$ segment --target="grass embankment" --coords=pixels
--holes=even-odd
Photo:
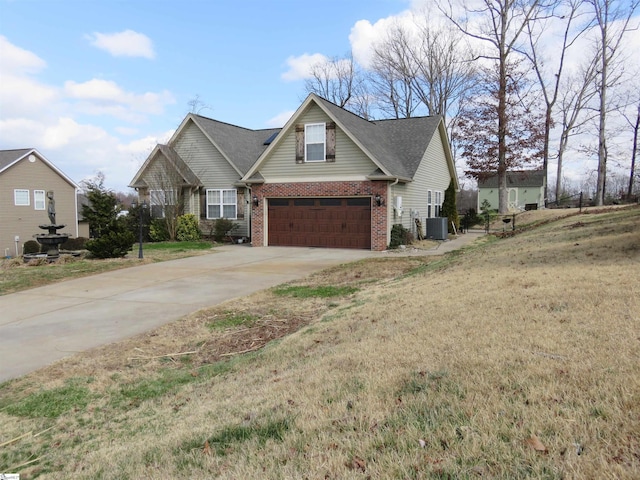
[[[209,253],[214,245],[210,242],[203,241],[199,242],[163,242],[143,244],[143,260],[138,259],[138,244],[134,245],[132,251],[125,258],[109,259],[100,259],[74,258],[66,255],[61,261],[45,265],[32,266],[24,263],[20,258],[10,260],[4,259],[0,261],[0,296],[61,281],[143,264],[170,260]]]
[[[0,471],[19,471],[24,478],[268,478],[638,478],[640,461],[640,208],[630,210],[575,216],[505,239],[486,237],[484,243],[446,257],[397,257],[369,260],[331,269],[311,277],[194,314],[146,335],[76,356],[3,386],[0,392],[0,445]]]

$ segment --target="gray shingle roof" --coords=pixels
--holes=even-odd
[[[369,121],[342,108],[320,97],[315,96],[316,100],[322,103],[325,108],[380,162],[391,175],[407,178],[413,177],[432,138],[441,120],[441,116],[419,117],[373,121]]]
[[[17,160],[25,155],[34,149],[16,149],[14,150],[0,150],[0,171],[4,170],[7,167]]]
[[[540,187],[544,185],[544,172],[541,170],[524,170],[520,171],[513,171],[507,172],[507,187],[515,188],[518,187]],[[498,188],[498,175],[495,173],[485,179],[478,179],[478,188]]]
[[[198,125],[212,140],[229,159],[242,174],[246,174],[249,169],[268,146],[263,143],[275,133],[279,132],[281,128],[253,130],[233,125],[197,115],[193,114],[192,116],[194,120]]]

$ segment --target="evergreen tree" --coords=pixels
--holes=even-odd
[[[89,223],[91,237],[98,238],[109,232],[109,227],[117,218],[119,211],[118,201],[115,194],[104,187],[104,175],[99,172],[95,180],[88,180],[84,182],[85,194],[88,200],[88,204],[82,206],[82,215]]]
[[[115,194],[104,187],[104,175],[98,174],[97,179],[84,182],[88,205],[83,205],[82,214],[89,223],[92,239],[86,243],[86,247],[96,258],[110,258],[123,257],[132,247],[135,242],[135,235],[128,230],[126,219],[117,217],[120,210],[118,201]]]
[[[456,193],[453,178],[445,192],[444,196],[444,200],[442,206],[442,211],[441,215],[448,217],[448,229],[449,233],[455,233],[452,225],[455,225],[455,230],[459,229],[459,219],[457,210],[456,197]]]

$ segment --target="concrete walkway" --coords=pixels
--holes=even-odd
[[[18,377],[62,358],[97,346],[115,342],[152,329],[200,309],[302,277],[334,265],[356,261],[360,259],[388,255],[393,253],[335,249],[276,247],[259,248],[234,245],[218,248],[211,254],[123,269],[67,281],[0,297],[0,381]],[[410,249],[398,255],[440,255],[473,242],[481,234],[467,234],[450,241],[441,242],[435,249],[414,252]]]

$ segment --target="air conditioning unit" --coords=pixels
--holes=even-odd
[[[448,233],[448,217],[438,217],[436,218],[427,218],[425,223],[426,225],[426,238],[436,240],[446,240]]]

